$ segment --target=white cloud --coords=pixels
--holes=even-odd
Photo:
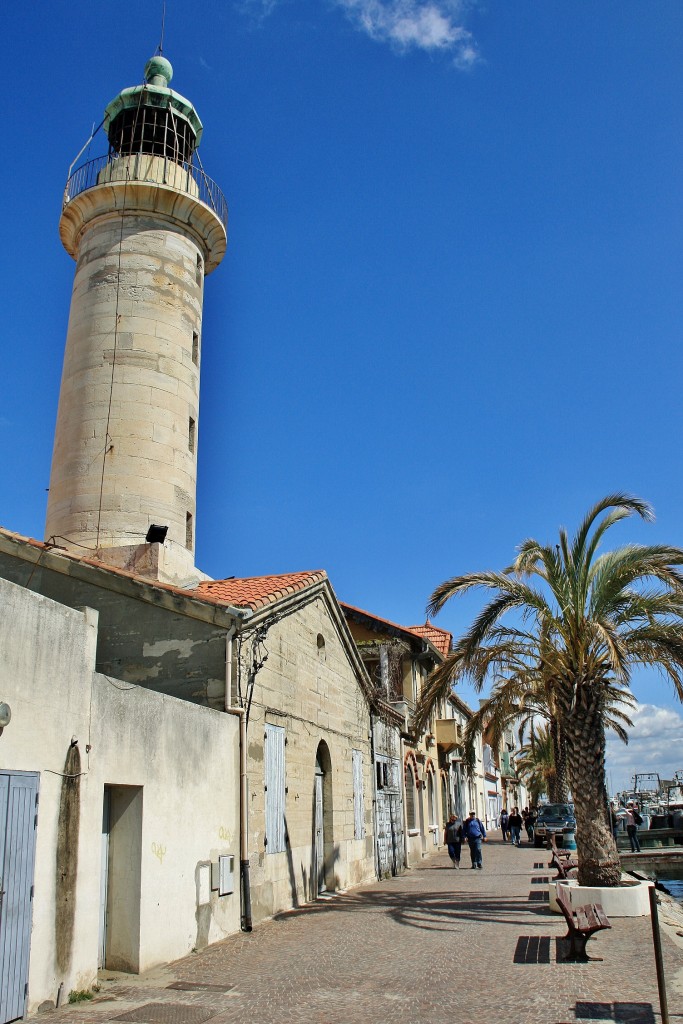
[[[259,22],[268,17],[279,4],[281,0],[236,0],[235,6],[244,14],[253,17]]]
[[[610,733],[607,738],[607,764],[608,788],[620,790],[631,787],[633,773],[658,773],[661,778],[671,778],[676,770],[683,770],[683,715],[676,710],[649,704],[639,704],[630,715],[635,726],[629,732],[629,744],[625,745]]]
[[[472,33],[463,25],[466,6],[471,6],[472,0],[328,0],[332,5],[342,9],[355,27],[377,42],[389,44],[400,53],[415,49],[431,52],[452,52],[455,66],[463,70],[472,67],[480,58]],[[281,0],[241,0],[242,9],[256,15],[261,19],[271,13]]]
[[[457,0],[333,0],[337,5],[343,8],[356,26],[377,41],[391,43],[400,49],[453,50],[471,64],[477,57],[470,32],[462,26],[463,5]]]

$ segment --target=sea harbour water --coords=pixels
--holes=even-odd
[[[683,878],[672,878],[658,877],[657,880],[659,885],[667,891],[678,902],[683,905]]]

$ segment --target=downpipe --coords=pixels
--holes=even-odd
[[[248,835],[248,797],[247,774],[247,733],[245,709],[231,705],[232,680],[232,649],[236,628],[234,625],[228,632],[226,639],[226,657],[224,711],[239,717],[240,803],[240,860],[241,926],[243,931],[251,932],[253,927],[252,920],[250,881],[250,869]]]

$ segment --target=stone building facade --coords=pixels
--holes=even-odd
[[[367,677],[326,574],[322,571],[256,578],[208,581],[199,585],[197,595],[249,609],[253,614],[235,641],[231,677],[231,702],[247,710],[249,795],[248,812],[252,906],[254,922],[317,897],[321,892],[354,886],[375,877],[373,801],[374,791],[371,722],[372,697]]]
[[[441,794],[447,783],[447,773],[439,764],[435,735],[434,715],[424,733],[416,736],[412,723],[412,716],[423,685],[433,667],[443,662],[444,655],[432,641],[434,637],[423,632],[423,627],[404,627],[374,614],[343,603],[342,607],[357,647],[366,667],[375,691],[390,704],[401,721],[402,743],[401,770],[403,785],[405,853],[408,866],[413,865],[423,857],[443,845],[443,808]],[[450,633],[446,642],[450,646]]]

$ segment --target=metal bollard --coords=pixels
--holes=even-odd
[[[648,888],[655,959],[662,1024],[669,1024],[668,1008],[663,963],[662,951],[658,915],[658,898],[655,885]]]

